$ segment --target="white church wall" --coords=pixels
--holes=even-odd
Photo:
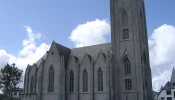
[[[106,72],[108,67],[107,68],[106,61],[106,60],[104,56],[106,56],[101,53],[103,52],[99,52],[98,56],[95,63],[94,70],[94,94],[95,100],[107,100],[109,95],[109,93],[108,95],[109,91],[107,91],[109,87],[108,88],[107,83],[109,83],[108,79],[107,75],[108,76]],[[103,72],[103,91],[99,91],[98,88],[98,70],[100,67]]]
[[[37,73],[37,77],[36,86],[36,93],[37,93],[41,92],[39,90],[40,83],[38,82],[41,81],[41,67],[43,66],[39,66]]]
[[[61,79],[62,76],[60,76],[62,71],[61,72],[61,67],[60,56],[58,52],[58,50],[55,44],[56,43],[53,43],[48,53],[48,55],[45,61],[43,69],[43,78],[42,85],[43,83],[42,92],[43,92],[42,97],[43,100],[47,100],[51,99],[54,100],[58,99],[60,95],[59,92],[60,94],[61,82],[60,83]],[[48,75],[49,77],[49,70],[50,66],[53,66],[54,70],[54,92],[48,92],[48,87],[49,79]]]
[[[66,93],[67,97],[66,95],[67,99],[68,100],[77,100],[78,98],[78,69],[77,64],[74,57],[72,56],[70,59],[69,64],[68,62],[68,67],[66,69],[66,75],[67,73],[66,78]],[[73,71],[74,77],[74,85],[73,88],[74,86],[73,92],[70,92],[70,71]]]
[[[28,88],[28,93],[35,93],[35,89],[36,81],[36,65],[33,65],[33,67],[32,65],[29,73],[29,77]],[[31,91],[31,84],[32,86],[33,84],[32,88],[33,87]],[[32,79],[33,76],[33,82],[32,82],[31,78]]]
[[[80,74],[79,79],[80,77],[79,82],[79,89],[80,93],[79,96],[80,100],[92,100],[93,96],[92,93],[93,89],[92,91],[93,87],[93,66],[91,64],[90,59],[89,59],[87,54],[85,54],[85,55],[82,62],[80,66],[80,72],[79,76]],[[83,88],[82,81],[83,71],[85,68],[88,73],[88,91],[87,92],[83,92],[82,86]]]

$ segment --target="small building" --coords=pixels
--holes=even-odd
[[[171,79],[171,80],[167,82],[165,86],[163,87],[158,95],[158,100],[175,100],[175,71],[173,67],[173,69]]]
[[[20,100],[20,95],[23,91],[23,89],[22,88],[18,88],[14,90],[13,89],[12,96],[13,100]]]

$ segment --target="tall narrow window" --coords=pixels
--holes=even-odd
[[[126,11],[124,11],[122,15],[122,19],[123,29],[123,39],[129,39],[129,34],[128,21],[128,17]]]
[[[53,92],[54,90],[54,70],[53,66],[50,66],[49,71],[49,79],[48,92]]]
[[[83,82],[82,81],[83,84],[83,92],[87,92],[88,90],[88,74],[85,68],[83,71],[83,78],[82,76],[83,80],[82,78]]]
[[[31,79],[30,88],[31,86],[30,93],[34,93],[33,92],[34,85],[33,87],[34,83],[34,80],[32,75]]]
[[[102,72],[101,68],[98,68],[98,91],[103,91],[103,70]]]
[[[125,89],[128,90],[132,90],[132,83],[131,79],[125,79]]]
[[[128,58],[127,57],[124,61],[125,71],[126,76],[127,75],[131,74],[131,67],[130,62]]]
[[[74,90],[74,75],[73,71],[70,71],[70,92],[73,92]]]
[[[122,19],[123,27],[127,27],[128,25],[128,17],[126,11],[124,11],[122,15]]]

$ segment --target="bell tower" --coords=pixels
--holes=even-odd
[[[113,60],[112,64],[113,68],[113,87],[114,94],[113,99],[116,100],[153,100],[152,93],[152,84],[151,71],[149,61],[148,40],[147,36],[146,19],[144,3],[144,0],[110,0],[110,5],[111,27],[111,40],[113,56]]]

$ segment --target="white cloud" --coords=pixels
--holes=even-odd
[[[149,38],[149,44],[150,62],[153,76],[152,81],[153,79],[153,84],[154,90],[159,90],[161,85],[163,85],[163,87],[168,80],[169,82],[172,72],[172,67],[173,69],[172,62],[175,62],[175,27],[170,25],[165,24],[154,30],[154,31],[150,37]]]
[[[71,32],[71,36],[68,38],[75,43],[76,47],[88,46],[89,45],[95,44],[104,43],[106,42],[105,35],[111,34],[110,33],[110,25],[108,21],[106,20],[101,20],[97,19],[93,21],[90,21],[89,23],[89,21],[84,24],[80,24]]]
[[[33,32],[32,28],[29,26],[24,26],[25,30],[26,28],[27,34],[28,37],[22,42],[23,48],[20,52],[19,50],[19,55],[17,56],[11,55],[13,54],[9,54],[4,50],[0,50],[0,67],[2,67],[6,64],[8,63],[10,64],[15,63],[17,67],[18,67],[24,71],[25,73],[25,70],[28,64],[32,64],[31,65],[41,58],[46,52],[47,51],[49,50],[50,46],[50,45],[43,43],[39,46],[36,46],[36,42],[34,42],[38,39],[40,39],[45,38],[43,34],[36,32],[38,33]]]

